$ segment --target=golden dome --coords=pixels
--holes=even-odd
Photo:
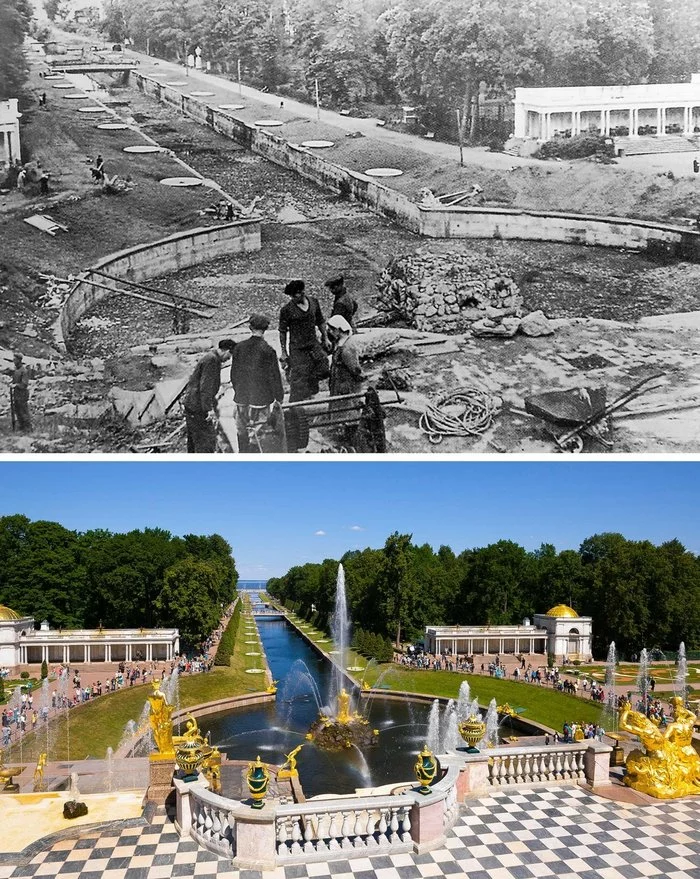
[[[11,609],[3,605],[0,605],[0,621],[17,620],[22,618],[18,613]]]
[[[576,618],[579,616],[575,610],[569,606],[561,604],[550,609],[545,616],[561,618],[561,617]]]

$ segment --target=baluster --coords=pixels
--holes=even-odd
[[[312,853],[314,849],[313,839],[314,835],[311,817],[307,815],[302,819],[303,825],[303,834],[304,842],[303,849],[305,853]]]
[[[292,820],[293,822],[291,828],[291,836],[292,842],[290,850],[291,854],[298,854],[302,852],[301,839],[302,839],[301,822],[301,816],[295,815]]]
[[[412,840],[411,834],[410,807],[406,806],[401,807],[402,815],[402,825],[401,840],[404,842],[411,842]]]
[[[518,754],[514,756],[514,771],[515,775],[514,780],[515,783],[521,783],[523,779],[524,760],[523,755]]]
[[[533,781],[532,770],[532,757],[534,756],[528,753],[524,757],[524,777],[525,781]]]
[[[557,780],[561,778],[562,772],[562,753],[558,751],[555,758],[554,776]]]
[[[364,848],[366,845],[365,834],[367,821],[366,820],[366,816],[367,814],[365,810],[359,810],[356,814],[356,818],[353,829],[354,838],[353,843],[354,848]]]
[[[338,813],[332,811],[329,829],[329,850],[338,850],[340,847],[338,840],[339,833],[338,826]]]
[[[398,841],[398,831],[399,827],[398,816],[398,811],[396,807],[392,807],[390,814],[390,825],[389,841],[393,844]]]
[[[577,768],[577,778],[581,779],[585,778],[585,752],[581,751],[578,755]]]
[[[510,766],[510,758],[506,757],[500,760],[499,775],[499,786],[503,786],[507,784],[507,782]]]
[[[377,825],[377,817],[376,812],[371,811],[367,811],[366,836],[365,842],[368,848],[376,848],[378,844],[376,829]]]
[[[565,778],[569,779],[574,777],[573,768],[573,763],[574,755],[570,752],[566,752],[564,755],[563,774]]]
[[[352,848],[351,838],[353,834],[354,826],[354,812],[352,811],[343,812],[342,835],[341,848],[346,849]]]
[[[219,843],[220,843],[221,839],[221,822],[220,815],[218,809],[213,809],[212,814],[212,839]]]
[[[288,855],[288,848],[287,843],[288,839],[287,824],[287,817],[280,818],[277,819],[277,849],[278,855],[283,856]]]
[[[211,840],[211,831],[213,824],[212,813],[211,807],[205,804],[205,823],[204,836],[206,840]]]
[[[378,842],[380,846],[385,845],[387,840],[387,825],[386,814],[383,809],[380,814],[380,817],[378,825]]]
[[[316,846],[316,852],[327,852],[329,849],[327,840],[329,839],[330,833],[329,829],[330,817],[327,812],[325,812],[317,816],[318,824]]]

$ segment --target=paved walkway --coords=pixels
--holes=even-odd
[[[471,879],[526,879],[555,876],[559,879],[638,879],[660,876],[670,879],[700,879],[700,798],[657,802],[643,807],[620,804],[594,796],[579,788],[550,788],[503,792],[469,802],[442,847],[424,854],[379,855],[286,867],[263,873],[255,870],[234,871],[229,862],[198,848],[193,840],[179,840],[170,815],[158,815],[152,824],[85,832],[81,838],[60,840],[43,847],[40,841],[21,866],[0,863],[0,878],[68,875],[82,879],[165,879],[172,876],[229,876],[235,879],[327,879],[421,879],[429,877],[467,877]]]

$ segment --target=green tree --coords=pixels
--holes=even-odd
[[[218,601],[220,587],[221,569],[217,564],[188,557],[177,562],[165,571],[162,588],[155,604],[159,619],[163,624],[174,625],[179,629],[183,641],[191,647],[201,643],[211,633],[218,623],[220,615],[220,607]]]
[[[416,594],[416,583],[410,569],[411,541],[413,535],[394,533],[385,541],[384,552],[384,562],[380,578],[379,589],[382,600],[387,630],[395,633],[394,642],[397,648],[400,649],[402,632],[413,620],[411,611]]]

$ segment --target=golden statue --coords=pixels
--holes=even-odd
[[[630,753],[626,761],[627,772],[623,781],[630,787],[658,798],[668,799],[700,794],[700,756],[692,745],[693,728],[696,721],[695,715],[685,707],[682,698],[676,696],[670,699],[674,718],[663,730],[642,713],[632,710],[628,702],[624,703],[620,711],[619,725],[622,730],[638,735],[647,753],[636,749]]]
[[[175,754],[172,729],[172,715],[174,707],[167,702],[167,698],[160,688],[161,679],[152,679],[153,693],[147,697],[150,704],[149,724],[159,753],[150,755],[150,760],[175,759]]]
[[[47,753],[42,751],[39,755],[33,778],[33,791],[36,792],[45,790],[44,777],[44,772],[47,759]]]
[[[270,694],[275,694],[277,691],[277,685],[279,681],[273,679],[267,688],[266,692]]]
[[[210,789],[213,793],[220,793],[222,788],[221,783],[221,768],[222,756],[218,748],[214,747],[209,755],[204,760],[201,765],[201,770],[208,781],[209,781]]]
[[[337,723],[344,724],[350,723],[352,718],[349,709],[350,696],[343,687],[338,695],[338,711],[336,719]]]
[[[277,779],[285,779],[294,777],[298,777],[297,763],[296,756],[303,746],[303,743],[294,748],[289,754],[286,754],[286,761],[280,769],[277,775]]]
[[[0,789],[1,789],[7,792],[19,792],[19,785],[13,782],[13,777],[18,775],[23,771],[23,767],[6,767],[4,761],[4,751],[0,748]]]
[[[185,730],[182,735],[173,735],[172,739],[174,747],[186,743],[193,742],[199,744],[204,744],[205,740],[200,731],[195,717],[191,713],[187,715],[187,721]]]

